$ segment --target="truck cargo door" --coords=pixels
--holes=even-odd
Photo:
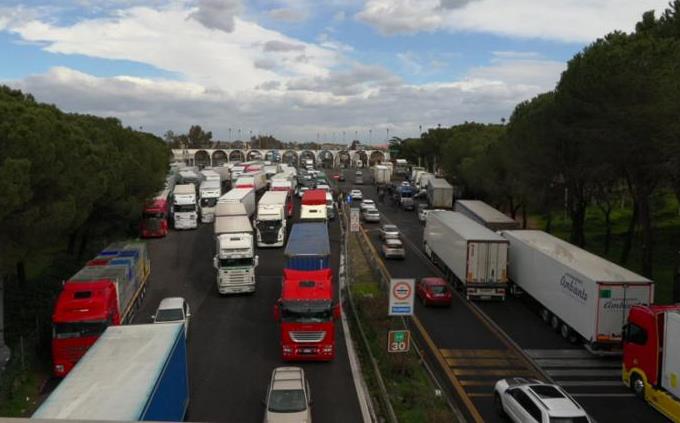
[[[469,261],[470,265],[468,271],[468,280],[472,282],[482,282],[486,280],[487,276],[486,268],[488,260],[488,243],[470,242],[469,247]]]
[[[631,306],[641,304],[650,304],[652,301],[652,286],[645,284],[598,284],[598,310],[597,329],[596,334],[598,342],[617,342],[621,340],[622,328],[626,324],[629,311]]]

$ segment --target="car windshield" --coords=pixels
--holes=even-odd
[[[56,339],[62,339],[98,336],[105,330],[109,323],[106,321],[91,321],[87,322],[59,323],[53,325],[53,337]]]
[[[380,212],[376,209],[367,209],[366,212],[366,214],[373,215],[378,215],[379,213]]]
[[[549,421],[551,422],[549,423],[589,423],[589,420],[584,416],[579,416],[575,417],[550,417]]]
[[[391,248],[400,248],[402,247],[402,243],[398,240],[393,240],[391,239],[386,241],[386,245]]]
[[[397,232],[398,230],[398,228],[396,226],[392,225],[387,225],[383,227],[383,230],[386,232]]]
[[[318,323],[330,321],[332,317],[331,305],[330,301],[292,301],[290,302],[283,302],[281,305],[281,319],[285,322],[312,323]]]
[[[287,413],[300,412],[305,410],[307,406],[304,391],[300,389],[279,389],[275,390],[272,390],[270,394],[268,409],[270,412],[283,413]]]
[[[155,318],[155,322],[167,322],[180,321],[184,319],[182,309],[162,309],[157,311]]]

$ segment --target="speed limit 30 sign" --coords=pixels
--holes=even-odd
[[[410,348],[410,339],[411,339],[409,330],[397,330],[393,331],[388,331],[388,352],[408,352]]]

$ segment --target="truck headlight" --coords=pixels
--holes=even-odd
[[[291,347],[287,346],[283,346],[282,349],[283,353],[287,354],[291,354],[293,352]]]

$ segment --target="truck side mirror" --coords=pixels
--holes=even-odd
[[[280,308],[278,303],[274,305],[273,313],[274,317],[274,319],[276,322],[280,321]]]
[[[339,304],[335,304],[333,307],[333,316],[334,320],[339,320],[341,317],[341,308]]]
[[[219,257],[215,256],[213,258],[213,265],[215,269],[218,269],[218,258]]]
[[[259,263],[259,256],[255,256],[254,259],[254,266],[257,267]]]

